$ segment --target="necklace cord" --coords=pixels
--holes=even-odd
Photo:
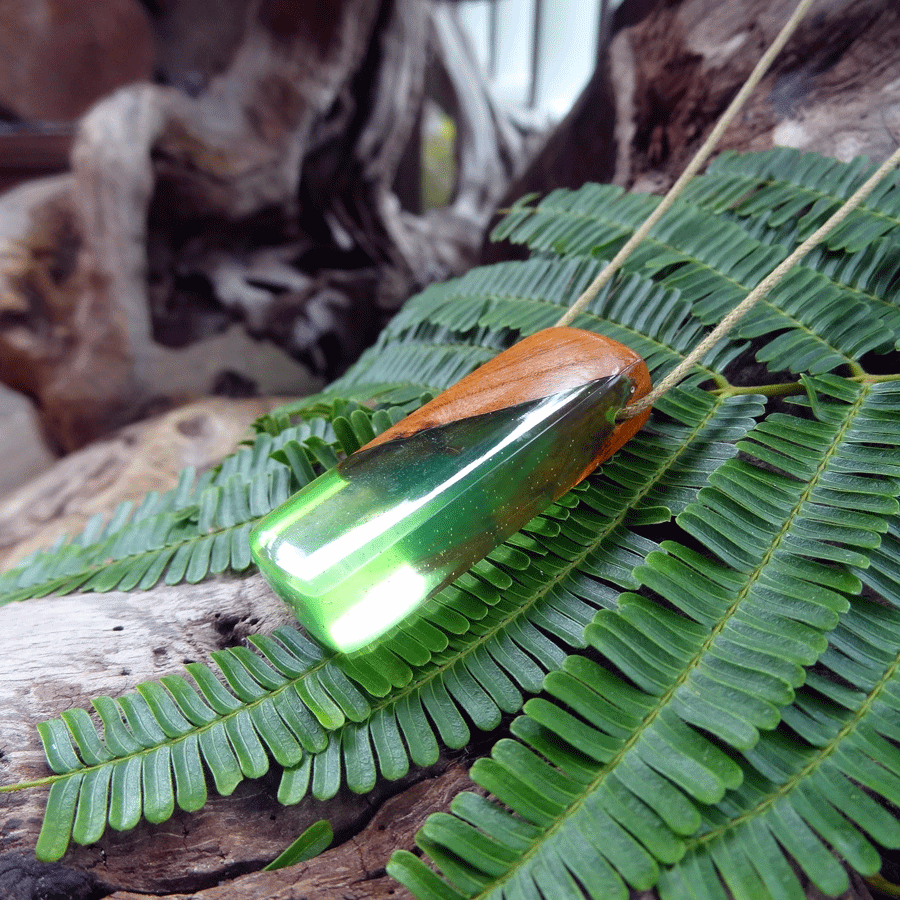
[[[713,129],[679,177],[651,214],[613,258],[556,323],[556,327],[569,325],[621,268],[634,249],[641,243],[651,229],[674,203],[688,183],[700,170],[728,127],[788,40],[811,5],[812,0],[800,0],[792,15],[761,58],[744,84],[732,100]]]
[[[567,326],[578,316],[622,267],[625,261],[672,205],[705,163],[724,133],[789,39],[812,4],[812,0],[800,0],[793,13],[761,58],[697,152],[659,204],[608,264],[558,320],[555,326]],[[900,163],[900,150],[898,148],[844,204],[763,279],[651,392],[619,411],[617,421],[631,418],[645,411],[681,381],[704,357],[801,259],[844,221],[869,195],[887,174]]]
[[[845,220],[871,193],[889,172],[900,163],[900,148],[898,148],[850,198],[812,234],[775,268],[733,309],[718,324],[651,392],[621,410],[617,416],[617,420],[630,418],[642,412],[653,405],[666,393],[679,383],[755,304],[783,279],[788,272],[812,249],[823,240]]]

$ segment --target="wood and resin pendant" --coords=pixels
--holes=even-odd
[[[650,410],[616,425],[616,412],[651,389],[645,362],[629,348],[594,333],[570,328],[550,328],[531,336],[505,351],[313,481],[262,520],[249,535],[252,555],[269,584],[291,607],[306,630],[328,648],[347,653],[365,646],[391,629],[585,477],[627,441],[643,424]]]

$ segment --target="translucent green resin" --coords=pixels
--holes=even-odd
[[[536,400],[436,427],[356,452],[298,492],[259,523],[249,537],[253,558],[273,589],[294,608],[298,621],[319,641],[336,651],[351,652],[379,637],[527,523],[579,479],[614,426],[614,417],[632,392],[632,381],[618,374]]]

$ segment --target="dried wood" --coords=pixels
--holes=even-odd
[[[194,340],[240,315],[256,337],[268,337],[328,375],[347,365],[413,290],[470,266],[496,202],[527,149],[519,133],[490,101],[485,81],[471,77],[475,67],[455,17],[429,0],[333,0],[325,5],[243,0],[243,30],[235,37],[240,1],[223,2],[224,25],[214,35],[231,49],[226,63],[188,44],[181,59],[170,41],[165,43],[166,76],[181,88],[139,83],[105,98],[80,121],[72,156],[73,180],[53,199],[54,227],[40,229],[29,209],[29,225],[10,239],[43,250],[12,261],[4,274],[23,313],[14,340],[5,340],[13,363],[0,364],[0,376],[36,397],[55,440],[66,449],[77,447],[137,415],[153,394],[159,339]],[[394,190],[403,166],[417,154],[418,121],[432,54],[446,88],[446,102],[458,123],[459,178],[454,202],[445,209],[426,212],[403,208]],[[13,345],[24,339],[40,366],[27,366]],[[188,90],[193,61],[201,67],[196,88]],[[208,304],[197,303],[198,285],[207,285]],[[168,8],[162,20],[170,26],[182,20]]]
[[[258,872],[241,876],[224,884],[187,894],[168,895],[165,900],[293,900],[304,897],[319,900],[410,900],[411,895],[385,873],[384,867],[392,852],[397,848],[414,849],[413,837],[430,812],[447,809],[456,792],[473,789],[465,765],[453,763],[442,772],[416,784],[384,803],[366,827],[334,848],[306,863],[274,872]],[[115,892],[108,900],[144,900],[143,895],[127,892]]]
[[[707,0],[686,0],[660,6],[635,26],[619,33],[611,44],[611,67],[616,100],[616,139],[619,148],[614,182],[639,190],[660,190],[672,183],[795,6],[794,0],[755,0],[743,3],[712,3]],[[720,148],[744,152],[786,145],[846,160],[864,154],[875,160],[886,158],[900,140],[900,56],[894,51],[900,40],[900,8],[880,0],[818,0],[739,116],[725,134]]]
[[[27,795],[4,796],[0,803],[4,828],[0,848],[0,887],[7,872],[19,877],[16,898],[37,896],[40,877],[71,885],[71,898],[113,894],[117,900],[131,900],[147,892],[232,900],[267,897],[372,898],[404,896],[380,871],[393,846],[410,846],[410,836],[427,812],[444,807],[465,776],[453,765],[441,777],[416,785],[386,804],[366,830],[358,831],[381,798],[340,797],[326,808],[313,803],[285,811],[274,802],[275,776],[243,784],[232,799],[214,799],[201,816],[177,816],[163,826],[142,825],[126,835],[108,834],[97,847],[76,849],[59,866],[37,870],[30,861],[43,801]],[[0,687],[5,724],[0,735],[0,777],[6,782],[44,772],[33,723],[70,705],[85,705],[92,694],[125,692],[141,679],[180,669],[185,658],[201,659],[211,650],[288,620],[287,612],[257,577],[137,593],[50,599],[0,609]],[[612,64],[620,129],[618,181],[648,187],[668,183],[700,138],[791,3],[773,0],[724,5],[703,0],[660,5],[653,16],[615,38]],[[727,139],[736,149],[757,149],[779,141],[844,157],[860,151],[876,156],[900,134],[900,71],[897,67],[898,13],[892,5],[866,0],[823,0],[780,66]],[[435,271],[454,265],[456,227],[450,218],[416,216],[398,209],[388,189],[392,150],[372,150],[371,184],[341,193],[322,218],[336,247],[346,238],[373,249],[372,259],[391,261],[378,271],[391,283],[380,296],[387,306],[411,281],[405,266],[432,259]],[[339,91],[328,115],[314,126],[314,148],[303,162],[308,187],[323,190],[336,170],[335,160],[353,158],[340,138],[353,115]],[[255,871],[320,815],[345,824],[347,837],[336,850],[295,870],[264,874]],[[142,147],[156,186],[162,176],[185,188],[190,180],[174,175],[179,135],[168,130],[166,167]],[[116,320],[123,347],[130,328],[146,328],[146,314],[137,306]],[[151,110],[142,114],[136,93],[129,108],[147,135],[163,135]],[[392,135],[406,133],[398,111],[378,107]],[[417,73],[416,63],[394,47],[396,72]],[[451,239],[428,258],[426,235],[439,233]],[[372,213],[373,229],[362,228],[353,197]],[[133,281],[140,270],[140,255],[125,256],[123,264]],[[246,173],[239,202],[253,195],[253,173]],[[866,887],[857,878],[847,897],[866,897]],[[251,299],[265,324],[265,297]],[[300,191],[304,203],[326,195]],[[142,224],[124,214],[119,221],[137,228]],[[219,252],[200,258],[221,261],[229,254]],[[408,10],[407,29],[420,21]],[[201,199],[204,178],[194,181]],[[135,193],[146,210],[146,193]],[[41,501],[52,510],[52,494]],[[461,200],[454,214],[465,217]],[[143,168],[134,176],[140,189]]]
[[[411,847],[411,835],[429,809],[445,803],[466,779],[461,769],[444,760],[428,771],[416,771],[399,783],[382,783],[374,792],[361,797],[344,790],[328,803],[308,799],[291,808],[277,803],[278,766],[261,779],[243,782],[230,798],[218,797],[210,785],[210,801],[199,814],[181,813],[159,826],[143,822],[127,833],[108,831],[97,845],[71,848],[60,864],[38,864],[33,855],[43,815],[46,789],[0,795],[0,891],[5,900],[31,900],[48,895],[76,900],[127,891],[163,895],[211,890],[214,897],[287,897],[298,870],[253,876],[317,819],[327,817],[341,838],[340,858],[303,876],[320,882],[321,898],[340,897],[358,883],[358,896],[385,896],[396,887],[379,871],[396,839]],[[0,607],[0,708],[4,713],[0,738],[0,782],[7,785],[50,775],[34,725],[73,706],[89,708],[93,696],[121,696],[140,682],[183,671],[186,661],[208,661],[211,652],[296,620],[258,575],[212,579],[198,585],[160,586],[148,592],[91,594],[41,599]],[[0,530],[13,557],[34,542],[25,535],[46,518],[44,539],[66,519],[71,533],[91,514],[149,490],[170,488],[183,464],[209,465],[233,448],[251,418],[272,406],[272,401],[214,401],[171,413],[71,455],[44,476],[0,505]],[[362,837],[357,835],[387,798],[424,779],[423,784],[393,801],[392,811]]]

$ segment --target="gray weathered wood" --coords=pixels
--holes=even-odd
[[[101,892],[190,893],[223,884],[214,897],[289,897],[291,880],[300,873],[249,876],[276,856],[313,822],[326,817],[343,837],[357,834],[385,799],[425,778],[425,782],[395,799],[387,826],[371,826],[372,848],[366,849],[369,838],[351,838],[319,873],[322,892],[310,891],[310,896],[344,898],[344,886],[360,883],[359,896],[386,896],[397,887],[381,873],[379,893],[369,895],[369,878],[385,863],[394,838],[411,847],[411,835],[431,809],[445,804],[466,778],[458,765],[442,781],[445,759],[428,771],[414,771],[400,783],[381,783],[374,792],[360,797],[344,789],[328,803],[307,799],[293,807],[280,806],[276,797],[280,774],[277,766],[259,780],[242,782],[231,797],[219,797],[211,784],[209,802],[199,814],[176,813],[169,821],[155,826],[144,822],[125,834],[109,830],[95,846],[71,848],[59,865],[37,864],[33,855],[41,825],[47,788],[0,794],[0,895],[5,900],[36,900],[49,885],[74,900]],[[73,707],[89,708],[92,696],[122,696],[142,681],[184,672],[185,661],[208,661],[212,651],[296,621],[259,575],[220,577],[197,585],[159,586],[148,592],[85,594],[32,600],[0,608],[0,784],[8,785],[49,776],[35,725]],[[76,533],[90,515],[152,489],[166,490],[176,482],[181,466],[207,467],[235,447],[251,419],[272,407],[272,400],[228,401],[217,399],[193,404],[128,429],[61,460],[41,478],[0,502],[0,548],[13,560],[35,543],[34,531],[48,543],[65,521],[68,533]]]
[[[207,661],[211,651],[294,621],[292,614],[259,576],[222,578],[195,586],[158,587],[146,593],[89,594],[36,600],[0,608],[0,709],[4,710],[0,738],[0,783],[8,784],[42,778],[49,774],[34,725],[70,707],[89,708],[91,696],[119,696],[143,681],[182,671],[186,661]],[[327,818],[338,832],[355,833],[386,797],[429,774],[419,770],[399,784],[383,784],[364,797],[343,790],[328,803],[308,798],[292,808],[277,803],[278,766],[260,780],[244,781],[230,798],[218,797],[210,786],[210,802],[196,814],[177,813],[159,826],[143,822],[125,834],[109,830],[95,846],[71,847],[60,868],[90,875],[109,888],[157,894],[199,890],[262,868],[318,818]],[[0,820],[3,824],[2,853],[16,854],[24,866],[33,855],[43,815],[46,789],[33,789],[0,796]],[[397,825],[367,850],[364,837],[355,838],[353,851],[344,850],[340,866],[325,864],[310,876],[319,886],[315,897],[376,896],[368,893],[345,894],[340,891],[384,865]],[[396,803],[420,825],[426,809],[447,803],[464,776],[458,771],[432,795],[426,788]],[[289,896],[290,876],[253,878],[254,887],[213,890],[211,897]],[[446,767],[445,762],[432,769],[432,777]]]

